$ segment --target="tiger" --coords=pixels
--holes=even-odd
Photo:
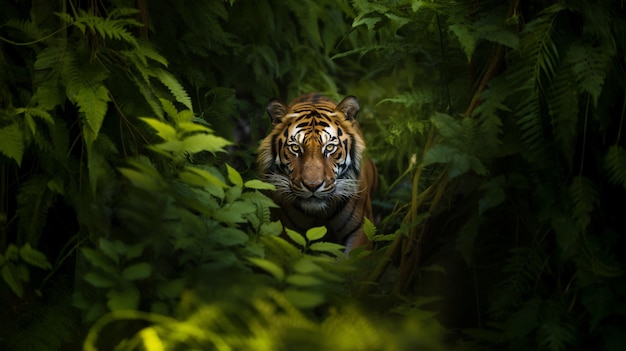
[[[366,218],[373,222],[371,199],[378,183],[376,166],[371,159],[365,160],[364,153],[366,147],[363,134],[356,119],[361,106],[355,96],[347,96],[339,104],[318,92],[295,98],[288,106],[276,99],[269,101],[266,109],[274,127],[259,145],[257,161],[261,178],[276,187],[269,195],[279,207],[273,214],[274,218],[279,219],[284,227],[303,233],[312,227],[325,226],[328,230],[323,240],[344,245],[346,253],[357,247],[371,248],[371,243],[362,229]]]

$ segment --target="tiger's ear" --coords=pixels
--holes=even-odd
[[[355,119],[356,115],[360,109],[360,105],[356,97],[352,96],[347,96],[338,104],[335,110],[341,112],[345,115],[347,120],[351,121]]]
[[[272,99],[268,104],[266,108],[266,109],[272,120],[272,123],[275,125],[280,123],[282,119],[287,113],[287,107],[283,103],[276,99]]]

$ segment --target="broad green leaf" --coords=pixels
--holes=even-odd
[[[82,89],[76,94],[75,99],[80,111],[84,114],[85,118],[90,129],[94,134],[94,138],[97,138],[108,108],[108,101],[110,101],[108,89],[104,85],[100,85],[96,90],[92,89]]]
[[[239,199],[241,197],[243,190],[240,186],[231,186],[225,193],[225,199],[227,203],[232,203]]]
[[[276,222],[265,223],[261,224],[260,231],[259,229],[260,235],[279,235],[283,232],[283,227],[280,221],[274,221]]]
[[[130,280],[135,280],[144,279],[150,276],[152,272],[152,266],[148,263],[143,262],[141,263],[133,264],[123,269],[121,274],[125,279]]]
[[[112,311],[121,310],[136,310],[139,304],[140,294],[139,290],[135,286],[121,290],[113,289],[108,291],[107,294],[108,301],[107,304],[108,308]]]
[[[324,270],[309,257],[305,256],[300,259],[294,263],[293,268],[296,272],[304,274],[310,274],[310,273],[323,271]]]
[[[181,147],[183,151],[193,154],[203,151],[208,151],[212,153],[225,152],[224,147],[232,144],[231,142],[223,138],[210,134],[194,134],[182,140]]]
[[[223,227],[219,227],[209,233],[208,235],[219,244],[226,246],[230,246],[239,245],[246,243],[249,239],[248,235],[244,232],[238,229],[234,228]]]
[[[323,304],[326,300],[325,296],[321,293],[317,292],[306,291],[289,288],[284,291],[285,297],[295,306],[301,308],[313,308]]]
[[[18,261],[19,255],[19,251],[18,247],[14,244],[9,244],[6,250],[5,251],[4,258],[8,261],[14,261],[14,262]]]
[[[163,187],[159,180],[154,178],[147,174],[139,170],[131,168],[119,167],[118,171],[134,185],[138,188],[154,192],[161,191]]]
[[[242,178],[238,171],[232,167],[230,165],[226,164],[228,177],[231,183],[239,187],[243,187],[244,183]]]
[[[26,243],[25,245],[21,247],[19,252],[22,259],[27,263],[33,266],[44,269],[48,269],[52,268],[52,267],[47,258],[44,254],[37,250],[31,247],[30,243]]]
[[[1,274],[2,272],[2,277],[4,281],[11,289],[20,299],[23,295],[23,289],[22,282],[18,278],[16,273],[16,269],[15,265],[11,262],[6,262],[2,267]]]
[[[316,227],[308,229],[305,235],[308,240],[311,241],[319,240],[325,236],[327,232],[327,228],[322,226],[323,227]]]
[[[240,201],[238,201],[219,209],[213,213],[213,217],[217,220],[226,223],[230,224],[241,223],[246,221],[245,215],[256,211],[256,207],[252,204]]]
[[[299,233],[288,228],[285,228],[285,231],[288,237],[296,244],[301,247],[305,247],[306,245],[306,241],[304,237]]]
[[[344,253],[345,246],[339,244],[328,242],[317,242],[310,245],[309,249],[313,251],[330,253],[334,255],[335,256],[340,256]]]
[[[292,274],[294,275],[291,275],[286,278],[286,282],[292,285],[294,285],[304,287],[313,286],[323,284],[323,281],[315,277],[308,275],[296,274]]]
[[[195,133],[199,132],[208,134],[212,134],[214,130],[212,130],[206,126],[203,125],[198,123],[188,122],[178,122],[177,124],[177,128],[183,133]],[[189,110],[185,110],[180,113],[187,111]]]
[[[177,140],[177,136],[176,129],[170,125],[166,123],[153,118],[143,117],[139,119],[150,125],[149,126],[156,131],[158,136],[167,141],[173,140]]]
[[[255,179],[254,179],[253,180],[249,180],[244,183],[244,186],[247,188],[261,190],[276,190],[276,189],[275,185],[259,180]]]
[[[96,267],[108,273],[115,273],[117,270],[117,268],[114,261],[105,255],[101,252],[90,248],[82,248],[81,251],[91,264]]]
[[[24,142],[23,133],[20,127],[17,123],[13,123],[0,129],[0,152],[9,158],[13,159],[18,165],[20,167],[24,151]]]
[[[90,272],[84,275],[83,279],[95,287],[102,288],[108,288],[116,286],[116,281],[108,275],[100,272]]]
[[[131,259],[139,257],[143,252],[146,245],[145,243],[138,243],[136,244],[127,246],[124,255],[127,259]]]
[[[273,262],[266,259],[258,258],[249,258],[249,261],[258,267],[266,271],[279,281],[283,281],[285,274],[284,270],[279,266]]]
[[[119,261],[119,256],[117,250],[116,250],[114,242],[110,241],[109,240],[102,237],[98,239],[98,246],[103,253],[105,254],[115,262],[118,263]]]

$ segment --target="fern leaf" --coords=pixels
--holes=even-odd
[[[572,62],[577,59],[570,49],[563,58],[563,63],[559,68],[555,76],[553,83],[550,88],[546,93],[546,101],[550,115],[552,124],[552,131],[557,144],[561,150],[561,154],[568,158],[568,163],[572,165],[577,132],[579,109],[578,110],[579,96],[578,89],[575,83],[572,79]]]
[[[626,150],[618,145],[614,145],[609,148],[604,158],[604,162],[605,168],[608,173],[609,180],[615,184],[621,184],[626,190]]]
[[[140,23],[130,19],[124,19],[104,18],[90,14],[82,10],[78,10],[80,11],[73,24],[79,28],[84,33],[88,29],[105,39],[109,38],[126,42],[137,48],[138,44],[136,38],[124,27],[128,25],[140,26]]]
[[[13,123],[0,129],[0,152],[9,158],[13,159],[20,167],[25,147],[24,144],[24,138],[22,130],[17,123]]]
[[[494,319],[498,319],[506,317],[509,313],[519,310],[527,300],[532,289],[536,281],[540,278],[543,268],[543,259],[537,248],[522,247],[510,250],[510,255],[502,269],[504,272],[509,274],[500,284],[498,289],[494,289],[489,308],[489,312]]]
[[[572,64],[572,70],[576,76],[576,81],[580,89],[590,94],[593,99],[594,105],[597,105],[598,99],[602,91],[604,81],[609,71],[609,65],[614,55],[614,51],[607,45],[596,47],[588,44],[576,43],[569,49],[568,53],[571,58]]]
[[[594,183],[582,176],[576,176],[573,180],[569,187],[569,191],[573,204],[573,210],[572,217],[578,224],[582,232],[584,232],[591,220],[590,215],[593,210],[594,206],[598,201],[598,196],[597,191],[593,188]]]
[[[88,126],[94,134],[96,138],[104,120],[108,107],[108,101],[110,101],[108,89],[103,84],[95,90],[87,89],[81,90],[75,97],[75,101],[79,107],[79,111],[83,113]]]
[[[156,76],[170,91],[177,101],[182,104],[190,110],[193,111],[193,108],[191,100],[184,88],[172,74],[164,70],[157,70]]]

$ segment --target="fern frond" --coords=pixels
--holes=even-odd
[[[585,231],[591,220],[590,215],[593,210],[594,206],[598,201],[598,195],[596,189],[592,186],[595,184],[583,176],[576,176],[572,181],[569,188],[569,193],[573,202],[572,217],[577,223],[581,232]]]
[[[510,313],[520,309],[530,296],[533,288],[540,277],[544,268],[542,255],[538,249],[527,247],[522,247],[510,250],[511,254],[501,271],[510,274],[503,279],[498,288],[494,290],[488,310],[490,315],[497,320],[505,317]]]
[[[174,76],[170,72],[160,69],[156,71],[156,78],[168,88],[177,101],[184,105],[189,110],[193,111],[193,108],[191,100],[184,88]]]
[[[39,28],[35,22],[31,21],[22,21],[15,19],[10,19],[3,25],[10,28],[14,28],[24,33],[28,39],[40,39],[45,35],[43,31]]]
[[[132,19],[117,19],[110,16],[106,18],[93,15],[83,10],[79,10],[78,16],[74,20],[72,24],[78,28],[84,33],[88,30],[95,34],[99,34],[104,39],[113,39],[122,41],[130,44],[135,47],[137,47],[138,43],[135,37],[126,28],[126,26],[141,26],[140,23]],[[121,12],[116,14],[121,14]]]
[[[578,84],[578,88],[590,94],[593,98],[594,106],[596,106],[603,87],[604,82],[610,67],[610,63],[616,52],[607,45],[596,47],[588,44],[577,42],[571,46],[568,52],[569,60],[571,63],[572,71],[575,75],[575,80]]]
[[[546,101],[550,115],[552,124],[552,132],[556,142],[561,150],[561,154],[568,158],[568,164],[571,165],[573,161],[574,150],[577,134],[578,119],[579,111],[578,107],[579,99],[579,93],[575,83],[572,79],[572,63],[575,59],[572,54],[571,50],[569,50],[563,60],[563,64],[559,68],[555,76],[553,83],[546,93]]]
[[[614,145],[609,148],[604,158],[604,162],[605,168],[608,173],[609,180],[615,184],[621,184],[626,190],[626,150],[618,145]]]

